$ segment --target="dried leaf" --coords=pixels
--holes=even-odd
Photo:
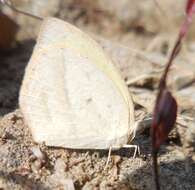
[[[7,16],[0,12],[0,49],[4,49],[2,50],[8,49],[10,48],[15,38],[16,34],[18,30],[18,25],[12,20]]]
[[[153,126],[152,127],[154,131],[155,140],[154,145],[153,144],[155,150],[158,150],[160,146],[167,138],[169,133],[172,129],[174,126],[176,120],[177,112],[177,104],[175,99],[168,90],[164,90],[160,98],[155,111],[156,112],[155,115],[153,122]]]

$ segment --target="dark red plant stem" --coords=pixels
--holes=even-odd
[[[160,190],[159,176],[158,167],[158,157],[157,156],[158,152],[153,149],[152,151],[153,165],[154,180],[155,184],[156,190]],[[154,147],[153,145],[152,147]]]
[[[177,116],[177,103],[171,92],[168,90],[166,82],[167,80],[167,76],[171,66],[174,59],[180,51],[181,45],[183,39],[187,33],[192,22],[192,17],[195,13],[195,0],[186,0],[186,16],[184,21],[180,28],[178,37],[177,39],[174,47],[167,63],[159,84],[159,89],[155,105],[154,110],[153,120],[151,128],[152,146],[153,167],[154,181],[156,189],[156,190],[160,190],[159,178],[158,173],[158,152],[162,143],[168,138],[168,137],[169,132],[173,129]]]
[[[156,150],[155,145],[155,129],[157,128],[153,127],[152,128],[152,151],[153,167],[153,174],[154,178],[153,178],[156,190],[160,190],[159,176],[158,167],[158,156],[157,158],[158,154],[158,150]],[[158,97],[157,99],[161,97],[159,97],[160,95],[160,93],[159,92]]]
[[[155,147],[155,132],[154,130],[156,129],[152,128],[152,151],[153,167],[153,176],[155,177],[153,177],[155,185],[156,190],[160,190],[159,176],[158,167],[158,158],[157,156],[158,152]]]
[[[155,146],[156,142],[156,138],[155,135],[158,129],[158,108],[160,100],[164,91],[167,88],[166,85],[167,76],[174,59],[176,57],[180,50],[181,45],[182,37],[180,34],[179,36],[172,51],[168,61],[165,68],[164,72],[160,80],[159,86],[159,90],[156,101],[154,112],[154,122],[152,128],[152,149],[153,165],[154,181],[156,188],[156,190],[160,190],[159,176],[158,171],[158,150]]]
[[[159,88],[160,92],[159,90],[159,94],[161,94],[161,92],[166,86],[166,81],[169,70],[174,59],[176,57],[180,50],[181,44],[181,37],[179,34],[179,36],[172,51],[168,62],[165,69],[160,81]]]

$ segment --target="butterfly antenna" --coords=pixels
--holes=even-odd
[[[33,15],[33,14],[26,12],[22,11],[16,8],[11,1],[12,0],[0,0],[0,4],[1,2],[4,6],[5,5],[14,11],[21,14],[31,17],[35,19],[41,20],[42,22],[43,19],[44,18],[36,15]]]

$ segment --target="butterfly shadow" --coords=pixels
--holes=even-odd
[[[12,48],[6,51],[4,51],[0,50],[0,116],[2,116],[12,111],[18,107],[18,98],[19,92],[23,77],[25,68],[32,53],[33,48],[35,44],[35,40],[26,40],[17,44]]]

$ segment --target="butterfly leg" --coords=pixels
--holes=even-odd
[[[135,158],[137,153],[140,155],[140,147],[137,145],[123,145],[122,149],[123,148],[134,148],[134,151],[133,158]],[[106,164],[104,168],[105,171],[109,163],[111,155],[112,148],[115,148],[111,146],[109,149],[108,156]]]
[[[105,171],[109,163],[111,155],[112,147],[113,146],[110,146],[108,154],[108,156],[106,164],[104,168]]]
[[[134,148],[134,152],[133,157],[134,159],[137,153],[140,155],[140,149],[138,145],[124,145],[123,148]]]

